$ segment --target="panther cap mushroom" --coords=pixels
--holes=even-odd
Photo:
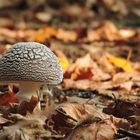
[[[58,84],[62,81],[63,77],[63,74],[61,66],[56,56],[55,55],[49,48],[42,44],[35,42],[20,42],[13,45],[0,59],[0,82],[9,84],[12,83],[18,83],[20,87],[18,95],[22,99],[30,99],[31,96],[34,95],[41,85],[54,85]]]

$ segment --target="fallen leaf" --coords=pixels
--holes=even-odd
[[[0,114],[0,125],[7,124],[5,123],[12,122],[10,120],[6,119],[3,117],[2,118],[2,114]]]
[[[76,61],[73,65],[69,65],[71,66],[65,71],[64,76],[66,78],[71,78],[73,80],[87,79],[91,79],[92,78],[94,74],[93,73],[93,68],[94,70],[93,66],[93,62],[94,63],[90,55],[88,53],[86,56],[78,59]]]
[[[21,101],[21,103],[16,106],[16,112],[22,115],[26,115],[29,111],[29,113],[35,113],[38,109],[38,105],[37,107],[38,103],[38,98],[34,96],[32,96],[30,100],[31,101]]]
[[[135,36],[136,34],[137,33],[133,30],[127,29],[120,29],[118,32],[121,37],[125,40],[126,39],[128,39]]]
[[[87,40],[91,42],[92,41],[99,40],[103,40],[103,39],[111,41],[126,40],[134,37],[137,33],[136,31],[128,29],[118,29],[114,23],[109,21],[105,21],[104,23],[99,26],[98,27],[98,28],[88,30],[87,35]]]
[[[135,105],[137,104],[128,102],[116,100],[116,102],[113,102],[109,104],[107,108],[103,108],[105,109],[103,111],[107,114],[111,114],[115,116],[116,117],[123,118],[127,118],[133,115],[139,114],[140,112],[140,108]],[[126,111],[121,111],[124,110]]]
[[[51,27],[44,27],[46,28],[42,28],[38,30],[32,35],[28,38],[31,38],[28,40],[33,41],[44,42],[52,37],[55,37],[57,33],[57,30],[55,28]]]
[[[1,95],[0,100],[0,105],[5,106],[7,106],[11,104],[12,103],[19,103],[19,99],[16,97],[15,93],[8,91],[9,92],[3,95]]]
[[[3,128],[1,132],[0,130],[0,139],[3,140],[7,139],[10,140],[29,140],[36,139],[36,137],[40,135],[41,138],[42,133],[47,133],[43,127],[44,123],[44,121],[40,119],[42,118],[38,118],[34,116],[33,116],[29,118],[28,116],[28,118],[18,114],[10,114],[13,116],[11,116],[13,120],[16,120],[16,123],[13,125],[6,127]]]
[[[42,22],[47,22],[51,20],[52,19],[52,15],[50,13],[44,12],[37,12],[36,15],[35,15],[38,20]]]
[[[99,85],[97,81],[96,83],[87,79],[74,81],[75,80],[68,79],[64,79],[63,82],[63,87],[68,88],[73,88],[82,89],[86,89],[90,88],[91,89],[97,87]]]
[[[112,23],[113,22],[108,21],[105,22],[97,28],[92,30],[89,30],[87,36],[87,40],[89,41],[100,40],[105,39],[110,41],[117,40],[118,38],[118,33],[117,35],[118,31],[117,27]]]
[[[35,114],[39,111],[38,104],[38,98],[36,96],[32,96],[30,100],[28,101],[23,101],[25,100],[21,101],[17,102],[19,103],[13,104],[11,105],[7,111],[7,114],[11,113],[15,113],[20,114],[24,116],[25,116],[30,113],[31,114]]]
[[[64,103],[62,104],[61,104],[57,107],[56,108],[53,112],[51,116],[46,120],[46,127],[50,129],[54,132],[59,134],[64,135],[71,131],[72,131],[73,128],[77,126],[80,122],[84,120],[89,116],[92,118],[98,118],[102,120],[103,118],[103,120],[108,118],[110,121],[109,117],[110,118],[109,116],[101,112],[94,106],[89,104],[69,103]],[[119,119],[114,119],[114,121],[119,121]]]
[[[113,74],[115,73],[115,69],[112,63],[110,63],[110,60],[109,62],[106,55],[104,55],[100,57],[98,62],[102,70],[105,72]]]
[[[123,69],[124,71],[129,72],[133,72],[133,69],[130,63],[125,59],[118,57],[116,57],[112,55],[109,55],[107,56],[109,61],[115,65],[115,66]]]
[[[63,40],[64,42],[73,41],[73,42],[77,40],[77,35],[75,31],[70,30],[66,30],[59,28],[57,34],[56,35],[57,39]]]
[[[112,122],[108,120],[104,120],[102,121],[96,122],[83,125],[82,124],[75,129],[69,134],[67,138],[63,139],[66,140],[81,140],[82,137],[82,140],[110,140],[114,139],[114,137],[116,133],[116,129]]]
[[[70,65],[68,59],[65,54],[61,51],[57,49],[58,50],[54,49],[52,51],[57,55],[58,59],[59,60],[63,70],[63,73]]]
[[[117,84],[124,83],[124,82],[132,80],[133,74],[131,73],[124,72],[121,72],[114,74],[112,78],[112,82],[113,84]]]
[[[77,122],[82,116],[83,115],[87,114],[86,113],[84,109],[80,104],[75,103],[71,104],[73,103],[64,103],[66,104],[62,104],[57,107],[54,111],[54,112],[49,119],[46,120],[46,123],[47,127],[51,129],[51,130],[56,132],[60,134],[66,134],[71,128],[75,126]]]

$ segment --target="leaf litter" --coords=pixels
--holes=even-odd
[[[98,2],[96,0],[93,2],[88,0],[84,2],[80,1],[71,3],[62,0],[61,2],[48,1],[46,5],[44,0],[36,4],[30,0],[30,2],[25,2],[28,8],[23,10],[15,9],[6,10],[7,4],[3,3],[4,10],[0,14],[1,23],[0,24],[0,57],[15,43],[21,41],[36,41],[47,45],[57,56],[62,66],[64,77],[63,81],[58,87],[51,87],[52,97],[50,98],[45,96],[44,100],[45,104],[45,107],[39,108],[38,98],[33,97],[28,101],[21,101],[16,95],[18,90],[13,88],[8,90],[0,85],[0,140],[43,140],[50,139],[79,140],[83,139],[88,140],[100,140],[125,139],[140,139],[140,130],[139,126],[140,122],[140,64],[139,60],[140,30],[136,25],[136,28],[125,26],[127,25],[135,25],[139,23],[137,18],[139,11],[135,5],[138,1],[134,1],[134,6],[129,0],[128,4],[125,0],[112,3],[106,0]],[[131,15],[130,18],[134,17],[137,19],[131,22],[127,19],[127,15]],[[13,4],[9,4],[9,6],[13,7],[14,1]],[[80,13],[84,11],[84,15]],[[115,16],[111,15],[115,12]],[[115,23],[116,19],[119,21]],[[131,7],[130,10],[127,6]]]

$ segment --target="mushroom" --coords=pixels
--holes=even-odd
[[[46,85],[54,85],[58,84],[62,81],[63,77],[63,74],[61,66],[57,58],[53,52],[46,46],[42,44],[35,42],[21,42],[14,44],[0,59],[0,82],[8,84],[12,84],[17,83],[19,84],[19,91],[17,95],[19,97],[22,99],[30,99],[31,96],[35,94],[38,89],[39,91],[40,86],[43,85],[46,87]]]

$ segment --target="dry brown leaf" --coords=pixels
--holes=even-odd
[[[99,35],[103,38],[105,38],[111,41],[116,39],[117,37],[117,33],[118,29],[117,28],[112,22],[108,21],[104,23],[104,27],[103,25],[101,29],[100,27],[97,31]]]
[[[32,96],[30,100],[31,101],[23,101],[15,107],[16,113],[18,113],[22,115],[26,115],[28,112],[31,113],[35,113],[36,112],[38,108],[37,109],[38,102],[38,98],[34,96]]]
[[[35,15],[35,16],[39,21],[43,22],[47,22],[51,20],[52,19],[52,15],[50,13],[44,12],[37,12]]]
[[[104,112],[108,114],[111,114],[117,117],[122,118],[127,118],[133,115],[136,115],[140,113],[140,110],[139,106],[136,105],[136,103],[127,102],[123,101],[116,100],[116,102],[113,102],[109,104],[107,108],[104,108]],[[123,111],[124,110],[126,111]]]
[[[73,80],[87,79],[91,79],[92,78],[94,74],[93,75],[94,65],[93,67],[94,63],[92,59],[88,53],[87,55],[81,58],[77,59],[75,63],[72,65],[65,71],[64,76],[66,78],[71,78]]]
[[[5,123],[12,122],[10,120],[6,119],[3,117],[2,118],[2,114],[0,114],[0,125],[7,124]]]
[[[112,85],[114,87],[119,87],[117,88],[122,89],[126,91],[126,94],[128,91],[128,93],[133,89],[131,88],[135,85],[138,85],[139,86],[140,79],[139,76],[140,78],[140,73],[136,72],[130,73],[124,72],[120,72],[118,73],[113,75],[112,82],[111,86]]]
[[[93,30],[89,30],[87,38],[87,40],[91,41],[98,40],[106,39],[112,41],[116,39],[117,37],[117,32],[118,30],[115,25],[111,22],[110,21],[106,21],[105,23],[96,29]]]
[[[74,126],[78,125],[78,123],[84,120],[89,116],[91,116],[97,118],[103,119],[103,120],[108,118],[109,119],[111,118],[107,115],[106,115],[98,110],[97,109],[95,106],[88,104],[70,103],[63,103],[65,104],[60,104],[54,111],[50,118],[46,120],[46,127],[47,127],[52,130],[52,131],[56,133],[63,134],[63,135],[71,131]]]
[[[127,81],[127,82],[120,84],[120,88],[126,91],[126,92],[130,92],[132,90],[132,86],[135,84],[131,81]]]
[[[80,80],[74,81],[70,79],[64,79],[63,82],[63,87],[68,88],[72,88],[83,89],[87,90],[85,89],[94,89],[92,90],[98,89],[96,90],[103,89],[110,89],[114,87],[111,82],[112,81],[102,82],[98,81],[94,80],[96,81],[92,80]]]
[[[1,132],[0,130],[0,139],[3,140],[7,139],[8,140],[29,140],[36,139],[37,134],[38,136],[42,134],[43,133],[47,133],[43,127],[44,123],[44,121],[40,118],[35,116],[29,117],[25,117],[21,115],[17,114],[11,114],[10,118],[11,117],[14,120],[16,120],[16,123],[13,125],[6,127],[3,128]]]
[[[136,33],[134,30],[126,29],[120,29],[118,32],[118,33],[121,37],[121,38],[125,40],[126,39],[128,39],[133,37],[137,34]]]
[[[65,30],[60,28],[59,30],[58,28],[58,31],[56,35],[57,39],[63,40],[65,42],[72,41],[76,41],[77,40],[77,36],[76,32],[75,32],[71,30]]]
[[[133,75],[130,73],[124,72],[120,72],[116,74],[115,74],[112,79],[113,84],[119,84],[130,80],[130,78],[131,80]]]
[[[56,132],[60,134],[66,134],[71,128],[75,126],[77,122],[82,116],[83,115],[87,114],[86,113],[83,107],[80,105],[76,103],[70,104],[72,103],[64,103],[66,104],[62,104],[57,107],[54,111],[54,112],[46,122],[48,128],[52,129],[51,130]]]
[[[116,134],[116,129],[114,125],[110,122],[112,121],[105,120],[105,121],[89,124],[84,126],[85,125],[82,125],[72,131],[65,140],[82,140],[80,139],[85,140],[113,140],[114,138],[115,132]]]
[[[66,88],[71,88],[84,89],[91,88],[99,85],[98,84],[97,82],[95,83],[94,81],[94,83],[91,81],[86,79],[84,80],[79,80],[75,81],[70,79],[64,79],[63,82],[63,87]]]
[[[115,69],[113,65],[109,62],[107,57],[108,56],[104,55],[100,57],[98,62],[102,70],[108,73],[114,74],[115,73]]]
[[[97,40],[100,40],[101,39],[100,36],[96,31],[97,30],[92,30],[90,29],[87,33],[87,40],[90,42]]]
[[[110,41],[121,40],[126,40],[130,38],[132,38],[136,35],[136,31],[128,29],[118,29],[114,23],[110,21],[105,21],[107,22],[103,22],[105,23],[101,25],[97,28],[95,29],[90,30],[92,29],[90,29],[87,34],[87,39],[88,41],[101,40],[105,39]]]

